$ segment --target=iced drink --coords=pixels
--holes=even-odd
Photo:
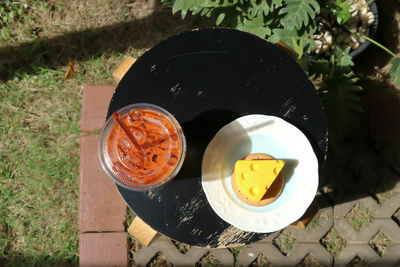
[[[165,110],[157,106],[149,104],[134,104],[125,107],[114,113],[108,120],[100,136],[99,151],[100,160],[105,171],[115,182],[128,189],[139,191],[143,191],[157,187],[171,180],[177,174],[184,160],[186,149],[185,139],[181,128],[179,124],[171,114]]]

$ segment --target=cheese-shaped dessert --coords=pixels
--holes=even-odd
[[[281,160],[240,160],[235,163],[234,172],[234,176],[236,180],[237,186],[241,193],[250,199],[254,201],[260,201],[268,189],[274,181],[281,171],[285,164],[285,162]]]

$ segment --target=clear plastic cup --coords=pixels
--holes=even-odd
[[[127,189],[135,191],[144,191],[159,187],[172,180],[178,173],[183,163],[186,152],[186,141],[181,127],[177,120],[169,112],[162,108],[155,105],[143,103],[129,105],[122,108],[117,111],[120,115],[120,121],[126,126],[125,130],[118,124],[112,116],[106,121],[104,128],[101,131],[98,150],[99,159],[103,168],[108,175],[114,182]],[[130,132],[137,143],[136,146],[125,132],[127,128]]]

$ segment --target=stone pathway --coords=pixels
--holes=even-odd
[[[250,266],[261,253],[269,262],[273,266],[321,266],[360,266],[355,263],[361,261],[372,266],[392,266],[400,263],[400,183],[397,183],[390,198],[381,205],[369,195],[359,195],[353,200],[343,199],[341,204],[331,205],[321,209],[316,219],[309,224],[305,229],[287,228],[265,239],[238,249],[239,253],[236,260],[236,266]],[[221,266],[234,266],[234,257],[228,249],[210,249],[193,247],[188,249],[184,254],[167,237],[163,236],[154,241],[149,247],[143,247],[135,253],[135,265],[144,266],[151,263],[157,253],[162,252],[168,261],[175,266],[194,266],[206,253],[211,253],[218,261]],[[320,206],[325,206],[329,202],[324,195],[318,195],[317,200]],[[362,213],[367,210],[370,220],[363,218]],[[382,232],[387,238],[379,237]],[[312,262],[307,261],[312,257]],[[278,243],[278,239],[284,241]],[[343,240],[341,245],[339,240]]]
[[[136,266],[167,266],[171,263],[175,266],[263,266],[367,266],[393,266],[400,263],[400,141],[392,145],[382,142],[381,148],[375,149],[370,156],[368,148],[365,157],[371,157],[372,161],[363,162],[363,157],[355,168],[359,178],[353,181],[336,177],[338,182],[330,187],[328,182],[317,195],[316,200],[321,208],[318,214],[306,229],[287,228],[253,244],[233,249],[213,249],[185,246],[161,235],[155,239],[149,247],[135,248],[132,264]],[[115,86],[85,86],[83,91],[82,129],[84,133],[81,139],[80,204],[79,223],[80,233],[80,266],[128,266],[128,246],[124,223],[126,215],[126,206],[111,181],[103,172],[97,158],[98,129],[102,127],[108,104]],[[373,128],[383,122],[373,121],[394,116],[391,109],[387,107],[385,98],[379,101],[373,98],[375,106],[368,111],[370,134],[376,140],[392,141],[400,137],[400,130],[396,127],[388,127],[392,133]],[[395,122],[392,118],[391,122],[400,125],[399,117]],[[393,107],[397,108],[396,103],[400,105],[400,97]]]

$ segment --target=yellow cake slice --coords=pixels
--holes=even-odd
[[[235,163],[234,172],[234,178],[241,193],[250,199],[254,201],[260,201],[268,189],[277,177],[281,171],[285,164],[285,162],[281,160],[240,160]]]

